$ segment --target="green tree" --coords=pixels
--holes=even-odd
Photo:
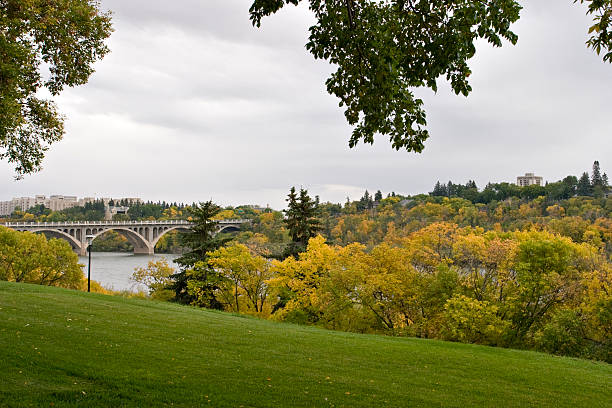
[[[578,181],[576,188],[576,194],[580,196],[590,196],[592,193],[592,187],[589,176],[587,172],[584,172]]]
[[[438,78],[445,77],[456,94],[468,95],[472,90],[468,80],[471,72],[468,62],[476,53],[475,42],[482,39],[499,48],[505,38],[514,45],[519,38],[509,27],[519,19],[521,7],[516,0],[477,1],[463,0],[339,0],[335,1],[313,0],[254,0],[250,8],[250,17],[253,25],[260,26],[263,18],[275,13],[288,4],[308,3],[315,17],[315,24],[311,26],[307,48],[316,59],[324,59],[338,68],[326,81],[328,92],[340,99],[340,106],[345,108],[346,122],[355,127],[348,145],[353,148],[358,142],[373,143],[375,134],[387,135],[393,148],[421,152],[428,137],[423,101],[415,96],[413,90],[419,87],[426,87],[436,91]],[[588,13],[594,15],[594,25],[588,30],[592,35],[587,44],[599,53],[604,50],[604,61],[612,62],[612,0],[573,0],[588,4]]]
[[[393,148],[421,152],[428,137],[423,101],[414,95],[413,88],[427,87],[435,91],[439,77],[446,77],[455,93],[467,96],[472,89],[468,81],[471,72],[467,61],[476,54],[475,41],[483,39],[496,46],[501,46],[504,38],[515,44],[518,38],[510,29],[510,25],[519,19],[520,6],[515,0],[502,0],[491,2],[456,0],[417,0],[358,1],[352,0],[336,1],[308,0],[317,21],[310,28],[310,37],[306,46],[315,58],[327,60],[338,68],[327,80],[327,91],[340,99],[340,106],[345,106],[345,116],[349,124],[355,126],[348,145],[354,147],[360,141],[373,144],[375,134],[387,135]],[[254,0],[250,9],[250,17],[253,24],[260,27],[262,18],[276,12],[287,4],[297,5],[302,0]]]
[[[565,302],[569,302],[576,293],[576,284],[582,271],[579,271],[580,263],[576,245],[568,238],[555,236],[545,232],[517,233],[522,242],[519,244],[515,267],[518,293],[512,306],[514,309],[512,313],[514,329],[513,336],[518,340],[523,339],[533,326],[537,326],[556,305]]]
[[[48,240],[44,235],[27,232],[19,232],[0,226],[0,280],[31,283],[52,286],[57,286],[81,290],[83,282],[83,273],[78,262],[78,257],[72,250],[70,246],[66,241],[59,239]]]
[[[147,267],[136,267],[131,277],[131,280],[144,285],[149,289],[149,295],[156,299],[163,300],[167,300],[172,297],[172,292],[167,289],[168,285],[171,283],[170,278],[175,272],[174,268],[168,265],[167,259],[163,258],[161,260],[155,261],[153,260],[149,261]]]
[[[591,177],[591,185],[594,187],[603,185],[603,182],[601,174],[600,165],[598,161],[593,162],[593,169]]]
[[[594,24],[590,27],[588,31],[591,36],[586,44],[590,47],[599,55],[604,51],[603,60],[612,63],[612,0],[574,0],[574,2],[587,3],[588,7],[588,14],[593,15],[593,20]]]
[[[316,236],[321,227],[320,221],[318,217],[319,211],[317,204],[309,196],[307,190],[300,188],[299,198],[296,193],[295,187],[291,187],[287,200],[288,204],[288,208],[284,211],[286,216],[285,223],[289,231],[292,242],[286,249],[284,257],[295,256],[306,249],[309,239]]]
[[[170,287],[175,293],[175,300],[181,303],[192,303],[198,299],[188,290],[189,280],[199,280],[200,299],[214,299],[213,292],[218,289],[218,273],[209,266],[207,253],[216,250],[230,240],[217,235],[217,223],[213,218],[221,211],[221,207],[211,201],[207,201],[191,207],[187,210],[190,219],[193,223],[189,231],[181,234],[180,239],[181,245],[190,250],[174,261],[182,267],[181,271],[171,276],[173,282]],[[217,307],[217,303],[211,302],[200,306],[211,307]]]
[[[45,152],[52,143],[61,139],[64,133],[63,120],[52,100],[41,98],[41,90],[45,89],[53,96],[58,95],[66,86],[70,87],[85,84],[93,71],[93,64],[107,53],[108,49],[104,42],[112,32],[110,14],[102,12],[97,1],[87,0],[4,0],[0,2],[0,96],[0,158],[14,164],[18,179],[22,176],[39,170]],[[48,71],[48,78],[43,78],[43,71]]]

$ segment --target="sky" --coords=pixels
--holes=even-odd
[[[473,178],[481,189],[490,182],[514,182],[517,176],[531,171],[551,182],[590,170],[594,160],[599,160],[603,171],[612,172],[612,67],[584,46],[590,21],[584,7],[569,0],[525,0],[520,21],[512,27],[520,37],[517,46],[506,43],[501,49],[479,42],[476,55],[470,62],[473,91],[469,97],[455,96],[442,78],[437,92],[416,90],[425,101],[430,137],[422,154],[393,150],[385,136],[377,137],[374,144],[347,148],[351,130],[335,97],[326,93],[325,80],[334,68],[324,61],[316,61],[304,47],[313,18],[306,7],[288,7],[263,21],[262,28],[252,28],[248,16],[249,0],[101,0],[102,9],[113,11],[114,32],[108,42],[111,53],[95,65],[96,71],[86,85],[64,91],[55,101],[66,118],[64,139],[53,145],[47,154],[41,171],[16,182],[12,166],[0,161],[0,201],[22,196],[61,194],[82,197],[139,197],[145,200],[192,203],[211,199],[222,205],[260,204],[280,209],[291,186],[302,187],[323,201],[340,202],[361,197],[365,190],[414,194],[430,192],[437,180],[464,183]]]

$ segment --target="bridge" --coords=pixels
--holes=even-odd
[[[194,224],[183,220],[162,220],[158,221],[100,221],[27,223],[29,222],[5,223],[6,227],[19,231],[29,231],[35,233],[42,233],[51,238],[60,238],[69,242],[75,252],[82,256],[87,254],[87,236],[93,236],[93,239],[109,231],[113,230],[125,237],[134,247],[134,253],[152,255],[156,244],[166,233],[177,230],[187,230]],[[240,230],[242,224],[251,222],[247,219],[217,220],[217,233],[224,231],[228,232]]]

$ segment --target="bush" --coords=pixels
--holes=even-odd
[[[463,295],[459,295],[452,298],[447,301],[444,308],[442,335],[447,340],[481,344],[490,345],[496,345],[500,344],[504,334],[508,328],[509,324],[501,319],[497,314],[498,308],[486,301],[480,301]]]
[[[539,350],[555,354],[578,357],[584,354],[586,343],[584,332],[584,323],[581,315],[577,310],[563,309],[556,312],[548,323],[540,330],[535,334],[534,339],[536,346]]]

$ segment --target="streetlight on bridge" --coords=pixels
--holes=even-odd
[[[87,235],[86,237],[87,247],[88,257],[89,255],[88,264],[88,278],[87,276],[88,286],[87,291],[90,292],[90,283],[91,263],[91,254],[92,244],[94,237],[93,235]]]

